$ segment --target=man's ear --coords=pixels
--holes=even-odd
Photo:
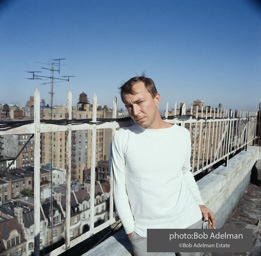
[[[160,95],[158,92],[154,98],[155,105],[158,107],[160,103]]]

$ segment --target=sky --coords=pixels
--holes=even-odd
[[[61,73],[55,72],[55,76],[72,75],[70,82],[54,83],[54,105],[65,105],[68,90],[72,92],[74,105],[78,103],[80,93],[85,92],[91,103],[94,92],[100,105],[112,106],[113,97],[117,95],[119,108],[124,107],[119,97],[119,87],[130,78],[144,73],[153,79],[161,96],[160,108],[164,109],[167,101],[170,109],[184,101],[188,107],[197,99],[204,100],[206,105],[216,107],[221,103],[224,109],[235,109],[245,111],[257,111],[259,102],[261,102],[261,1],[255,0],[12,0],[0,1],[0,104],[10,103],[24,106],[36,88],[40,89],[41,97],[50,104],[50,85],[46,84],[49,80],[28,80],[32,75],[26,71],[42,71],[41,75],[50,76],[50,72],[41,67],[50,68],[54,58],[62,58]]]

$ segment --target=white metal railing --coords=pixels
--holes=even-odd
[[[215,109],[206,107],[204,111],[203,106],[199,112],[198,106],[191,107],[190,111],[186,109],[185,103],[180,110],[180,116],[177,116],[177,103],[172,111],[174,114],[174,119],[168,119],[169,112],[167,103],[165,113],[165,121],[178,124],[188,129],[191,134],[192,154],[191,161],[192,171],[194,175],[212,168],[214,164],[218,163],[222,160],[226,160],[226,164],[230,155],[235,153],[241,148],[245,147],[256,138],[257,116],[257,112],[247,112]]]
[[[96,131],[99,129],[112,129],[112,136],[116,129],[122,126],[121,122],[113,121],[101,123],[97,122],[97,98],[94,94],[93,101],[93,108],[92,123],[71,124],[72,116],[72,95],[69,90],[67,98],[68,124],[62,125],[43,123],[40,122],[40,91],[36,89],[34,95],[34,122],[29,124],[3,131],[0,131],[0,135],[13,134],[34,134],[34,216],[35,230],[34,228],[35,246],[34,251],[36,256],[40,254],[40,134],[48,132],[66,132],[66,158],[67,164],[66,173],[66,214],[65,221],[66,225],[65,232],[65,244],[53,250],[47,255],[57,255],[78,244],[94,234],[115,223],[113,204],[113,174],[111,171],[110,188],[110,202],[109,217],[107,221],[96,227],[94,227],[95,206],[94,202],[95,194],[95,176],[96,142]],[[184,103],[178,114],[177,104],[174,105],[173,114],[173,119],[169,118],[168,103],[165,113],[165,121],[180,125],[189,129],[191,134],[192,148],[192,153],[191,164],[194,175],[209,169],[216,163],[222,160],[227,160],[229,156],[255,139],[256,137],[257,113],[238,113],[231,111],[223,111],[210,108],[203,109],[199,112],[197,106],[195,112],[192,107],[189,114]],[[71,183],[71,167],[72,131],[79,130],[92,130],[92,136],[91,176],[90,201],[90,227],[89,231],[70,241],[70,223],[71,209],[70,205]],[[113,118],[116,118],[116,113],[117,109],[116,98],[113,99]]]

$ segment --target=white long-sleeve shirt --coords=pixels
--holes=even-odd
[[[190,162],[191,148],[190,134],[188,130],[179,126],[175,125],[169,128],[159,129],[144,129],[136,124],[130,127],[121,129],[115,133],[112,145],[112,161],[114,176],[114,197],[117,210],[126,232],[128,234],[134,231],[141,236],[146,237],[148,228],[186,228],[200,220],[202,216],[199,206],[204,204],[201,198],[197,185],[191,172]]]

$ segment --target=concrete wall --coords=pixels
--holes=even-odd
[[[228,167],[221,166],[207,175],[197,182],[205,205],[215,213],[216,223],[216,228],[221,228],[232,212],[237,203],[244,193],[249,183],[252,168],[258,159],[261,158],[260,151],[261,147],[248,147],[248,151],[243,151],[238,154],[228,161]],[[96,256],[113,255],[130,256],[132,251],[130,243],[126,235],[122,229],[115,235],[111,237],[95,248],[83,255],[86,256]]]
[[[231,213],[238,201],[242,196],[246,188],[249,183],[252,168],[259,157],[259,147],[248,147],[248,151],[243,151],[228,161],[228,167],[221,166],[197,182],[201,193],[202,198],[206,206],[212,210],[215,214],[216,222],[216,228],[221,228]]]

